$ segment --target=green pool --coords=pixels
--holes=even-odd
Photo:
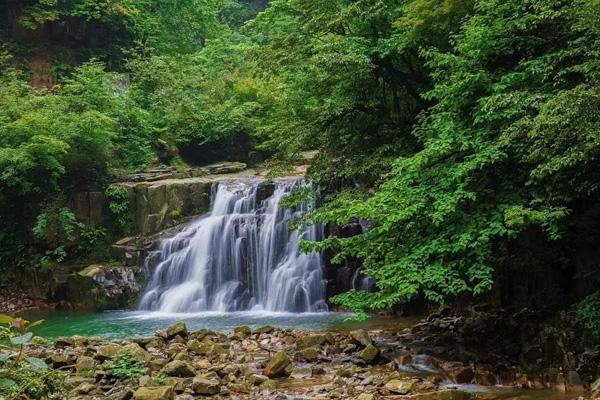
[[[284,328],[307,329],[307,330],[350,329],[356,327],[358,323],[346,320],[352,315],[343,313],[277,313],[255,312],[234,312],[230,313],[208,312],[189,314],[166,314],[136,311],[113,311],[115,312],[93,313],[33,312],[23,316],[30,321],[44,319],[45,323],[35,329],[35,334],[51,339],[60,336],[80,335],[85,336],[99,336],[106,339],[131,338],[147,336],[176,322],[184,321],[190,329],[198,329],[205,328],[225,332],[232,331],[235,326],[247,325],[253,328],[265,325],[271,325]]]

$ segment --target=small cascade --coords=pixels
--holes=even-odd
[[[273,195],[261,201],[259,194],[262,181],[256,180],[233,181],[215,184],[212,189],[210,212],[194,221],[185,229],[173,237],[162,241],[159,250],[160,260],[153,272],[138,309],[171,313],[184,312],[215,311],[223,312],[253,310],[299,312],[318,312],[327,310],[322,256],[317,253],[304,254],[299,251],[299,239],[314,241],[322,240],[323,226],[314,225],[303,231],[291,230],[291,223],[309,211],[314,205],[307,202],[293,208],[284,208],[279,206],[281,199],[294,190],[310,184],[299,178],[288,178],[275,181]]]

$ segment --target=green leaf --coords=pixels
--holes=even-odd
[[[34,322],[30,324],[29,323],[28,329],[30,329],[34,327],[38,326],[44,323],[46,321],[42,320],[38,320]]]
[[[0,388],[8,389],[16,385],[16,382],[10,379],[4,378],[0,378]]]
[[[39,370],[43,370],[48,368],[48,365],[41,359],[33,357],[27,357],[26,360],[29,364],[31,364],[34,368]]]
[[[11,338],[10,340],[13,345],[22,345],[26,344],[31,340],[33,336],[33,332],[28,332],[24,334],[23,335]]]
[[[0,314],[0,324],[10,324],[13,322],[14,318],[8,315]]]
[[[10,358],[12,354],[8,352],[0,352],[0,363],[4,363],[5,362]]]

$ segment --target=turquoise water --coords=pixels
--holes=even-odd
[[[116,311],[100,313],[85,313],[41,312],[29,313],[23,317],[29,320],[45,319],[44,323],[35,329],[35,334],[51,339],[61,336],[79,335],[84,336],[99,336],[106,339],[133,338],[153,335],[157,330],[163,329],[176,322],[183,321],[192,330],[204,328],[225,332],[231,332],[235,326],[247,325],[253,328],[265,325],[270,325],[278,327],[310,330],[349,329],[356,327],[357,323],[345,321],[352,315],[343,313],[277,313],[255,312],[234,312],[230,313],[208,312],[189,314],[166,314],[153,312],[133,311]]]

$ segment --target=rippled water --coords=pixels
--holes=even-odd
[[[51,339],[60,336],[80,335],[85,336],[99,336],[107,339],[140,337],[154,334],[156,330],[164,329],[175,322],[184,321],[190,329],[199,329],[203,328],[229,332],[236,326],[247,325],[253,328],[265,325],[272,325],[277,327],[312,330],[347,329],[356,327],[357,323],[345,321],[351,314],[329,312],[325,313],[287,313],[265,312],[232,312],[228,313],[214,312],[207,312],[183,314],[172,314],[156,312],[138,311],[116,311],[101,313],[32,313],[25,316],[29,320],[42,319],[46,321],[34,333]]]

